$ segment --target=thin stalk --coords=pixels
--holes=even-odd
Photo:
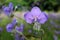
[[[23,33],[16,30],[16,32],[23,36],[26,40],[30,40],[26,37],[25,37]]]

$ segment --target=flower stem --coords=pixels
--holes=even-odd
[[[35,30],[40,31],[41,27],[41,26],[42,25],[37,22],[35,22],[33,28]]]
[[[25,36],[23,33],[16,30],[16,32],[23,36],[26,40],[30,40],[26,37]]]

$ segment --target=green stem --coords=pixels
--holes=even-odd
[[[41,27],[41,26],[42,25],[37,22],[35,22],[33,28],[35,30],[40,31]]]
[[[26,40],[30,40],[26,37],[25,36],[23,33],[16,30],[16,32],[23,36]]]

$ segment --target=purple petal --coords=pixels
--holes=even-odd
[[[5,7],[3,10],[7,16],[9,16],[11,11],[10,11],[9,7]]]
[[[25,40],[25,38],[17,33],[15,35],[15,40]]]
[[[27,12],[24,16],[25,19],[27,23],[31,23],[29,24],[33,23],[34,19],[30,12]]]
[[[56,34],[60,34],[60,31],[55,31]]]
[[[17,20],[15,19],[13,19],[12,23],[14,26],[17,22]]]
[[[11,2],[10,1],[9,6],[10,10],[13,10],[13,3]]]
[[[53,35],[54,40],[58,40],[58,37],[55,35]]]
[[[23,32],[24,26],[25,25],[21,24],[20,27],[17,27],[16,25],[16,30],[21,31],[19,32]]]
[[[51,20],[50,22],[52,26],[53,24],[53,27],[58,28],[60,28],[60,26],[55,23],[55,22]]]
[[[6,28],[7,32],[11,32],[13,29],[14,27],[11,23],[7,25]]]
[[[4,31],[3,30],[2,26],[1,28],[0,26],[0,32]]]
[[[39,23],[43,24],[47,21],[48,17],[44,12],[40,12],[42,11],[37,7],[33,7],[31,11],[32,12],[27,12],[24,16],[25,19],[27,23],[31,23],[30,24],[34,22],[34,21],[38,21]]]
[[[17,32],[15,35],[15,40],[19,40],[19,34]]]
[[[38,17],[38,20],[37,21],[42,24],[43,24],[47,21],[47,17],[45,13],[42,12]]]
[[[2,10],[3,9],[7,6],[2,6]]]
[[[39,16],[41,12],[40,8],[36,7],[33,7],[31,11],[32,14],[35,18],[35,16]]]

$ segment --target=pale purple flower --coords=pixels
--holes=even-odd
[[[16,26],[17,20],[16,19],[12,19],[14,20],[6,26],[7,32],[11,32],[14,28],[15,24]]]
[[[9,7],[5,7],[3,10],[6,15],[9,16],[11,12],[11,11]]]
[[[8,16],[10,16],[13,10],[13,4],[11,3],[9,3],[9,6],[7,6],[3,7],[3,9],[4,13]]]
[[[9,6],[10,10],[13,11],[13,3],[11,2],[10,1]]]
[[[0,26],[0,32],[4,31],[3,30],[2,26],[1,28]]]
[[[20,36],[17,32],[15,35],[15,40],[25,40],[25,39],[21,34]]]
[[[55,34],[60,34],[60,31],[55,31]]]
[[[60,25],[58,25],[53,21],[51,19],[50,24],[56,28],[60,28]]]
[[[20,32],[23,32],[24,29],[24,25],[22,23],[18,28],[16,25],[16,30]]]
[[[17,32],[15,35],[15,40],[19,40],[19,34]]]
[[[30,24],[35,22],[36,21],[42,24],[44,24],[47,20],[48,16],[43,12],[41,12],[41,10],[37,7],[33,7],[31,11],[26,13],[24,16],[25,19],[27,23],[31,23]]]
[[[15,25],[17,24],[17,20],[15,19],[13,19],[12,24]]]
[[[2,6],[2,10],[3,9],[7,6]]]
[[[13,24],[9,23],[6,27],[7,32],[11,32],[13,30],[14,26]]]
[[[58,37],[55,35],[53,35],[54,40],[58,40]]]

